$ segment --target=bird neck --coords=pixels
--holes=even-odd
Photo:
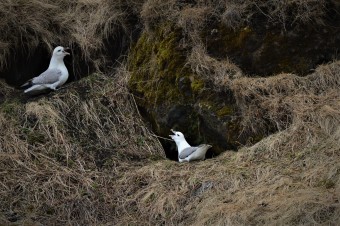
[[[178,151],[181,151],[185,149],[186,148],[191,147],[187,142],[185,139],[183,140],[182,141],[177,143],[178,149]]]
[[[63,66],[64,65],[63,58],[58,57],[54,56],[53,55],[50,61],[49,68],[49,69],[56,68],[60,66]]]

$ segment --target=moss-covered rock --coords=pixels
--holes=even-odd
[[[129,59],[129,68],[132,73],[131,79],[129,83],[131,89],[146,101],[144,104],[149,107],[155,107],[158,103],[169,102],[180,102],[186,97],[191,97],[191,90],[189,78],[191,74],[190,70],[185,67],[185,55],[183,55],[184,51],[177,46],[180,36],[180,30],[174,30],[169,26],[165,26],[156,31],[152,36],[145,33],[143,33],[134,48]],[[181,95],[181,91],[184,91],[184,95]]]
[[[228,92],[218,92],[213,89],[212,85],[194,73],[190,68],[186,66],[186,57],[189,50],[181,45],[182,38],[182,31],[171,24],[162,24],[158,28],[151,32],[144,32],[132,49],[128,61],[129,69],[132,75],[129,82],[130,89],[135,95],[137,103],[140,108],[142,114],[150,123],[156,133],[162,136],[168,136],[171,128],[181,131],[184,133],[188,141],[193,145],[197,145],[203,142],[211,143],[213,147],[208,155],[218,154],[229,149],[236,149],[240,131],[239,120],[235,119],[238,113],[235,106],[235,102],[232,93]],[[169,158],[177,159],[176,147],[174,143],[161,140]]]

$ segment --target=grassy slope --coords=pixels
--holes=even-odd
[[[158,225],[162,224],[171,225],[295,225],[308,224],[336,225],[340,215],[340,149],[340,95],[338,90],[340,82],[340,62],[336,61],[328,65],[319,66],[314,73],[304,77],[287,74],[282,74],[268,78],[247,78],[238,70],[237,74],[227,72],[235,70],[236,66],[231,63],[209,58],[199,45],[190,54],[188,65],[198,76],[212,81],[216,89],[231,88],[235,94],[238,106],[242,109],[245,127],[251,129],[261,129],[266,120],[276,123],[281,131],[252,146],[243,148],[237,153],[227,152],[213,159],[191,164],[180,164],[164,159],[164,154],[159,143],[146,128],[136,109],[135,103],[126,87],[130,75],[122,68],[111,75],[95,75],[69,85],[65,89],[40,97],[27,100],[20,92],[0,83],[0,225],[111,225]],[[191,44],[199,42],[193,30],[199,29],[205,14],[214,8],[209,4],[179,12],[173,0],[159,2],[150,0],[145,3],[140,12],[148,30],[153,22],[164,10],[173,12],[169,18],[175,20],[187,33]],[[82,4],[94,4],[99,8],[89,7],[109,17],[95,1],[79,1],[71,15],[81,12]],[[314,10],[297,15],[309,21],[311,15],[317,17],[319,11]],[[69,39],[82,47],[89,40]],[[280,18],[282,11],[274,10],[271,18]],[[11,47],[2,40],[1,44],[11,49],[20,46],[20,41]],[[249,10],[246,5],[233,5],[238,10]],[[225,7],[224,18],[228,18],[229,7]],[[312,1],[297,1],[303,6]],[[240,21],[229,21],[233,27]],[[20,31],[27,31],[24,25]],[[91,28],[87,34],[94,34]],[[14,4],[9,0],[5,4]],[[0,56],[6,59],[6,53]],[[89,24],[86,19],[82,23]],[[37,4],[41,1],[31,1]]]
[[[1,158],[0,162],[1,182],[1,202],[0,207],[1,211],[0,224],[9,224],[3,217],[17,219],[35,219],[47,225],[58,225],[73,224],[85,225],[89,224],[96,225],[101,222],[112,221],[112,216],[105,214],[116,210],[115,183],[122,173],[134,167],[140,166],[149,159],[162,158],[164,154],[158,141],[152,137],[141,121],[136,110],[133,100],[124,85],[124,78],[120,78],[118,73],[113,79],[99,74],[92,76],[49,95],[26,100],[20,91],[10,89],[1,82],[1,89],[6,100],[0,105],[0,142]],[[19,217],[13,216],[12,212],[16,212]]]
[[[305,77],[300,77],[290,74],[282,74],[268,78],[253,78],[241,77],[228,81],[237,97],[238,105],[243,108],[245,127],[259,129],[263,120],[268,118],[282,128],[279,132],[250,147],[244,147],[237,153],[226,153],[214,159],[210,159],[200,163],[180,164],[164,160],[149,164],[136,171],[129,171],[122,177],[123,181],[139,181],[140,187],[123,185],[121,190],[126,192],[122,196],[127,197],[125,205],[137,208],[132,215],[121,215],[118,222],[125,224],[129,222],[143,219],[145,224],[188,225],[284,225],[318,224],[336,225],[339,220],[340,206],[339,202],[340,176],[340,133],[339,126],[340,120],[339,87],[340,77],[340,62],[336,61],[328,65],[319,66],[315,72]]]
[[[22,222],[40,222],[45,224],[98,225],[111,222],[118,225],[133,224],[151,224],[200,225],[223,224],[239,225],[246,224],[287,224],[291,225],[306,224],[326,224],[335,225],[339,220],[340,203],[339,118],[339,93],[332,88],[324,90],[323,95],[318,96],[312,95],[303,97],[304,102],[312,105],[302,114],[293,114],[293,123],[286,129],[265,139],[251,147],[245,147],[237,153],[228,152],[216,158],[197,163],[181,164],[163,159],[161,147],[145,129],[134,107],[134,103],[126,89],[126,72],[121,71],[112,79],[98,74],[71,85],[60,91],[23,103],[21,98],[10,98],[17,96],[19,92],[2,85],[7,101],[1,104],[1,143],[2,157],[0,163],[1,175],[1,224],[10,224],[7,220],[16,212]],[[322,66],[317,71],[329,71],[333,67],[340,69],[337,62],[330,65]],[[260,81],[267,81],[274,78],[256,79],[259,87]],[[310,76],[302,80],[313,81],[314,75]],[[248,85],[253,79],[246,79]],[[286,75],[287,80],[293,77]]]

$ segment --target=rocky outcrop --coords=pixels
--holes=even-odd
[[[213,86],[195,74],[186,64],[186,55],[189,49],[180,45],[182,39],[181,30],[174,27],[172,25],[166,24],[152,33],[143,33],[131,52],[129,59],[129,69],[132,75],[129,83],[131,91],[135,94],[136,100],[142,114],[150,123],[153,129],[157,134],[167,137],[171,128],[181,131],[185,134],[189,143],[196,145],[205,142],[213,145],[212,151],[208,155],[218,154],[226,150],[236,150],[239,141],[245,142],[245,138],[240,135],[239,114],[232,93],[228,90],[221,92],[214,90]],[[174,143],[161,140],[168,157],[175,159],[177,158],[176,148]]]
[[[203,142],[212,144],[213,147],[208,155],[216,155],[227,150],[236,150],[240,144],[253,143],[278,130],[276,125],[268,121],[266,128],[258,132],[247,131],[241,123],[243,119],[240,109],[235,100],[233,91],[226,86],[222,89],[218,89],[210,80],[199,75],[188,64],[188,56],[195,44],[188,42],[190,34],[177,24],[167,22],[160,19],[144,32],[132,49],[129,56],[128,65],[132,76],[129,83],[131,92],[135,94],[136,100],[142,114],[158,135],[167,137],[171,128],[181,131],[187,136],[189,143],[196,145]],[[322,23],[313,22],[307,25],[300,23],[295,23],[292,18],[288,18],[285,24],[273,23],[273,18],[265,14],[265,9],[254,9],[254,12],[248,22],[241,22],[235,27],[228,26],[215,15],[208,15],[204,26],[198,34],[199,38],[204,45],[208,55],[216,61],[231,61],[241,68],[243,75],[254,76],[268,76],[283,72],[296,74],[302,76],[311,72],[316,66],[333,60],[339,48],[340,35],[338,24],[340,20],[340,16],[331,9],[334,4],[328,3],[331,10],[327,10]],[[177,159],[176,146],[168,141],[161,140],[169,158]],[[289,12],[294,9],[293,5],[286,8],[286,12],[289,17]],[[207,76],[215,76],[213,71]],[[208,75],[210,69],[206,68]]]
[[[254,22],[235,31],[226,27],[220,23],[216,23],[205,30],[203,36],[207,43],[207,49],[210,55],[219,59],[230,59],[242,68],[245,73],[251,75],[268,76],[283,72],[294,73],[300,75],[305,75],[312,72],[318,65],[331,61],[337,57],[337,52],[340,47],[340,29],[338,25],[340,22],[340,16],[329,22],[327,26],[295,26],[283,31],[282,27],[267,26],[262,23]]]

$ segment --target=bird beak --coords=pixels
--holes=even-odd
[[[70,55],[70,53],[66,51],[69,51],[71,49],[69,47],[65,47],[63,51],[64,54],[69,55]]]
[[[174,137],[174,135],[168,135],[173,139]],[[172,128],[171,131],[172,132],[175,134],[175,132]]]

